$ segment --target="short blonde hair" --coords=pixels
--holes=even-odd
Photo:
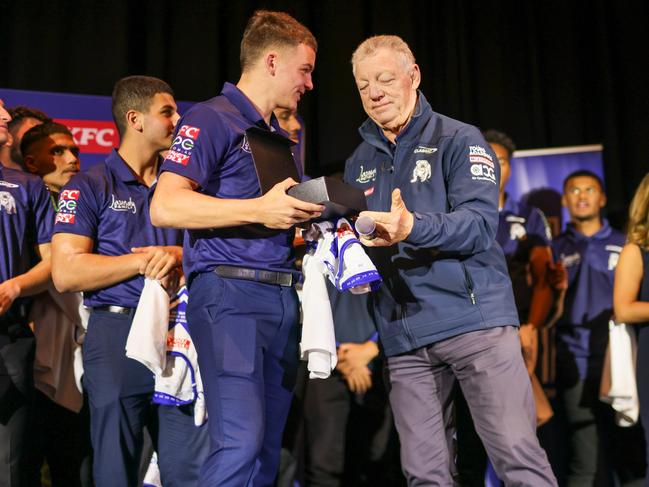
[[[416,62],[413,54],[407,43],[399,37],[395,35],[379,35],[368,38],[357,47],[352,56],[351,60],[353,72],[355,72],[355,68],[357,63],[369,56],[374,55],[380,49],[387,49],[399,54],[403,61],[406,68],[408,68]]]
[[[649,174],[647,174],[640,183],[635,193],[629,208],[629,217],[627,235],[628,241],[644,248],[649,248]]]

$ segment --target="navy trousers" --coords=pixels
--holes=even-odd
[[[89,399],[91,427],[91,440],[94,452],[93,473],[96,487],[136,486],[138,482],[138,472],[143,442],[143,426],[147,425],[156,441],[162,482],[166,486],[198,486],[198,472],[207,454],[207,434],[205,426],[198,428],[194,426],[193,416],[180,408],[168,406],[156,406],[151,403],[154,387],[154,375],[142,364],[125,356],[125,346],[133,316],[102,311],[92,311],[83,350],[84,370],[84,383]]]
[[[200,485],[241,487],[246,486],[272,486],[277,473],[282,435],[291,400],[298,363],[298,301],[294,288],[249,281],[222,278],[212,273],[203,273],[194,278],[191,284],[187,315],[190,331],[198,352],[199,364],[205,389],[211,450],[201,472]]]

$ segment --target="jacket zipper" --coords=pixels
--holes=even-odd
[[[472,305],[476,305],[477,303],[476,297],[474,291],[473,283],[470,275],[464,263],[461,263],[465,278],[465,283]]]

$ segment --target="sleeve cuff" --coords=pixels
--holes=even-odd
[[[413,212],[413,225],[410,233],[406,239],[407,242],[415,244],[421,241],[426,229],[426,227],[424,219],[424,215],[417,212]]]

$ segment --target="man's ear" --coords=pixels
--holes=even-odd
[[[23,161],[25,165],[29,172],[34,174],[38,174],[38,167],[36,163],[35,162],[35,158],[31,155],[27,155],[23,157]]]
[[[134,131],[142,132],[142,113],[136,110],[128,110],[125,115],[126,120],[127,122],[127,126],[131,127]]]
[[[413,64],[413,65],[411,69],[410,76],[412,81],[413,87],[415,90],[419,87],[421,79],[421,75],[420,70],[417,64]]]
[[[265,53],[264,58],[264,64],[267,71],[271,76],[275,76],[277,68],[277,63],[278,53],[276,50],[272,50]]]

